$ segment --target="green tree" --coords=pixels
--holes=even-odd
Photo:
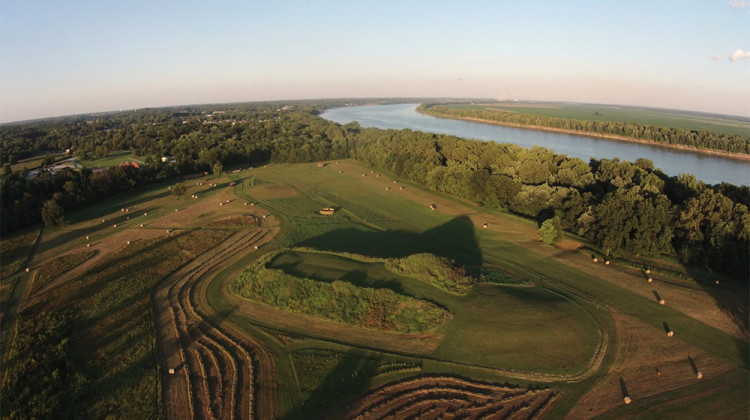
[[[63,209],[56,200],[52,199],[53,200],[48,200],[43,204],[41,212],[42,219],[46,227],[50,228],[55,227],[62,226],[64,223],[64,216]]]
[[[214,175],[218,176],[222,175],[223,171],[223,167],[221,163],[220,162],[216,162],[213,166],[213,171]]]
[[[560,227],[560,222],[559,218],[555,217],[546,220],[542,223],[539,229],[540,238],[543,243],[547,245],[551,245],[558,242],[562,237],[562,231]]]
[[[184,183],[178,183],[171,189],[171,194],[176,197],[180,197],[186,193],[186,187],[182,184]]]

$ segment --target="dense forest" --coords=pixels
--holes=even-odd
[[[729,134],[718,134],[703,130],[685,130],[678,128],[670,128],[639,124],[634,122],[587,121],[526,114],[495,109],[484,109],[477,107],[467,107],[466,104],[427,103],[419,106],[416,111],[439,117],[460,118],[469,118],[504,124],[532,126],[581,132],[624,137],[647,141],[665,145],[681,145],[701,149],[721,151],[725,152],[750,154],[750,139],[744,136]]]
[[[627,252],[650,256],[673,255],[686,262],[707,266],[747,279],[750,250],[749,188],[725,184],[708,186],[687,173],[673,178],[655,169],[647,158],[632,162],[604,159],[587,161],[556,154],[544,148],[525,149],[514,145],[461,139],[456,137],[403,130],[384,130],[360,127],[357,123],[339,125],[316,116],[326,107],[338,104],[332,101],[308,101],[289,104],[275,103],[202,106],[147,110],[7,125],[0,127],[4,168],[0,186],[2,235],[42,222],[51,226],[63,223],[65,213],[95,203],[103,198],[133,191],[151,183],[204,171],[271,162],[309,162],[352,157],[428,188],[470,200],[490,209],[505,210],[554,226],[582,236],[609,255]],[[23,157],[67,149],[80,160],[105,156],[112,151],[129,150],[148,164],[139,167],[117,166],[98,171],[65,169],[53,175],[43,170],[34,178],[28,178],[25,170],[14,172],[9,164]],[[172,163],[161,162],[162,155],[175,157]]]

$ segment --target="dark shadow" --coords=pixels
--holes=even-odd
[[[660,295],[659,295],[657,291],[653,290],[653,293],[657,301],[657,302],[661,303],[662,299]]]
[[[670,328],[666,322],[663,322],[663,327],[665,331],[665,333],[670,334],[668,333],[672,332]]]
[[[620,386],[623,398],[629,396],[628,390],[625,382],[623,378],[620,378]]]
[[[699,371],[694,361],[691,356],[688,355],[687,357],[690,364],[692,368],[693,372],[693,373],[697,375]]]
[[[750,349],[747,342],[750,337],[750,285],[747,278],[735,278],[716,272],[711,272],[707,269],[695,266],[684,265],[689,275],[695,280],[696,284],[712,298],[723,314],[729,318],[739,330],[744,339],[734,338],[738,353],[742,357],[744,369],[750,366]]]
[[[298,245],[336,252],[348,252],[382,258],[402,258],[413,254],[427,252],[447,258],[457,265],[466,267],[470,274],[476,274],[483,262],[473,224],[467,216],[459,216],[444,224],[428,230],[422,233],[392,230],[379,232],[354,228],[338,229],[307,240]]]

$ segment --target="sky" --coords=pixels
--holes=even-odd
[[[750,0],[686,1],[440,1],[189,1],[84,1],[0,0],[0,122],[85,113],[188,104],[345,97],[462,97],[581,102],[648,106],[750,116]]]

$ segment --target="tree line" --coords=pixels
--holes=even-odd
[[[682,145],[701,149],[722,151],[732,153],[739,153],[750,154],[750,139],[745,136],[730,134],[718,134],[705,130],[686,130],[678,128],[671,128],[640,124],[635,122],[590,121],[524,114],[496,109],[491,110],[473,107],[467,107],[463,104],[426,103],[419,106],[416,111],[439,117],[459,118],[470,118],[502,123],[543,127],[625,137],[666,145]]]
[[[6,164],[0,188],[2,235],[45,221],[52,225],[64,220],[64,213],[95,203],[104,198],[136,190],[151,183],[203,171],[272,162],[311,162],[351,157],[433,190],[468,199],[491,209],[504,209],[536,220],[541,224],[551,219],[554,226],[585,237],[608,254],[627,252],[650,256],[672,254],[684,262],[699,264],[747,278],[750,249],[749,188],[725,183],[710,187],[688,174],[670,177],[655,168],[647,158],[629,162],[612,159],[593,159],[587,162],[538,147],[527,149],[514,145],[462,139],[452,136],[403,130],[385,130],[361,127],[356,123],[340,125],[316,116],[326,107],[341,104],[334,101],[308,101],[289,104],[275,103],[165,109],[112,114],[81,122],[80,118],[0,127],[2,138],[12,144],[35,144],[39,151],[73,147],[73,153],[86,158],[111,150],[130,150],[148,163],[139,169],[122,165],[101,170],[64,170],[53,175],[43,170],[37,178],[27,179],[21,171],[11,172]],[[162,163],[160,157],[168,155],[175,157],[174,163]],[[6,153],[20,153],[3,149],[1,158],[6,162]]]

